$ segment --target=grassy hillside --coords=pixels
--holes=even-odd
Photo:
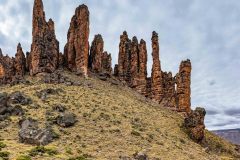
[[[99,80],[95,78],[90,78],[86,79],[71,75],[66,72],[65,74],[72,79],[80,82],[80,86],[67,86],[63,84],[54,85],[41,83],[38,78],[27,78],[31,81],[31,85],[26,85],[6,86],[0,87],[0,92],[4,92],[11,93],[15,91],[20,91],[34,100],[32,105],[22,106],[26,111],[25,116],[34,118],[40,122],[43,127],[48,120],[45,113],[51,111],[53,106],[57,104],[62,104],[71,112],[76,113],[78,122],[72,128],[64,128],[54,125],[54,130],[59,137],[52,143],[46,146],[47,153],[31,156],[32,159],[40,160],[67,159],[77,157],[84,159],[83,156],[89,159],[119,159],[120,156],[127,156],[131,157],[135,152],[144,152],[152,159],[157,158],[165,160],[177,159],[181,160],[192,159],[201,160],[214,159],[237,159],[237,154],[234,150],[234,146],[208,132],[206,142],[207,148],[193,142],[184,131],[182,127],[183,119],[180,115],[156,104],[148,100],[126,87]],[[19,127],[18,125],[19,117],[11,117],[6,128],[0,130],[0,149],[3,143],[2,151],[10,152],[10,159],[14,159],[19,158],[24,155],[33,155],[35,146],[22,144],[18,142],[18,133]],[[38,98],[35,93],[47,88],[62,89],[63,91],[56,95],[51,95],[44,101]]]

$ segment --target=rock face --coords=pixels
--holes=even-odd
[[[97,73],[101,72],[102,68],[102,58],[104,46],[104,43],[101,35],[95,35],[95,37],[92,43],[90,51],[89,62],[89,66],[92,71]]]
[[[162,80],[163,98],[161,102],[162,105],[170,108],[174,110],[177,110],[176,99],[175,82],[175,77],[173,77],[171,72],[167,73],[168,72],[162,72]]]
[[[206,113],[205,109],[199,107],[197,108],[189,114],[187,118],[185,118],[184,124],[187,129],[189,133],[190,138],[197,142],[201,142],[203,140],[204,136],[205,125],[204,124],[204,120]]]
[[[106,51],[104,52],[103,52],[102,56],[101,60],[102,58],[102,64],[101,69],[102,67],[102,72],[107,72],[105,73],[111,74],[112,72],[112,58],[110,52],[109,55]]]
[[[190,112],[191,110],[191,75],[191,64],[190,60],[185,60],[187,61],[182,61],[179,69],[179,73],[176,75],[177,83],[177,95],[178,111],[185,112]]]
[[[33,24],[32,38],[31,53],[30,51],[29,62],[30,62],[29,66],[30,74],[33,75],[44,72],[51,73],[57,69],[58,68],[59,60],[59,43],[56,38],[55,33],[54,27],[54,23],[51,18],[47,23],[45,19],[45,14],[43,6],[42,0],[35,0],[34,2],[33,15],[32,26]]]
[[[21,44],[19,43],[17,47],[17,52],[15,56],[14,67],[15,67],[16,75],[23,77],[26,71],[26,59],[24,54],[22,50]]]
[[[137,80],[136,85],[137,83],[136,87],[136,90],[140,93],[147,97],[148,93],[147,92],[147,53],[146,42],[142,39],[141,38],[140,43],[138,49],[139,53],[138,54],[138,73],[137,78],[134,78]]]
[[[130,64],[131,60],[130,54],[131,56],[131,40],[129,39],[126,30],[125,32],[124,30],[123,35],[120,36],[119,52],[118,63],[118,75],[120,80],[125,81],[129,84],[130,84],[131,78],[131,74],[130,76],[131,70],[130,72],[131,68]]]
[[[88,42],[89,36],[89,14],[88,7],[85,5],[80,5],[76,10],[74,15],[71,20],[70,27],[68,33],[68,40],[64,50],[64,54],[66,58],[67,66],[71,71],[75,71],[80,73],[86,76],[87,75],[89,46],[89,40]]]
[[[1,53],[0,58],[0,84],[6,84],[11,82],[14,78],[15,74],[14,59],[15,58],[10,58],[8,55],[4,56],[3,57]]]
[[[162,83],[162,74],[160,62],[159,57],[159,49],[158,34],[154,31],[152,34],[152,55],[153,59],[152,72],[152,77],[151,75],[152,81],[151,87],[152,95],[152,99],[156,100],[157,101],[161,102],[162,98],[163,98]]]

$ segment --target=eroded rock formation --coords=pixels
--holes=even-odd
[[[177,84],[177,88],[176,93],[177,91],[177,97],[178,111],[183,112],[190,112],[191,110],[191,64],[190,60],[185,60],[187,61],[182,61],[179,70],[179,72],[176,76]]]
[[[88,42],[89,36],[89,14],[88,7],[85,5],[81,5],[76,9],[74,17],[72,17],[68,33],[68,40],[64,50],[64,54],[66,58],[67,66],[71,71],[75,71],[86,76],[87,74],[88,66],[89,40]]]
[[[130,72],[131,68],[130,64],[131,60],[130,54],[131,56],[131,41],[128,37],[128,35],[126,31],[124,31],[122,35],[120,37],[119,51],[118,64],[118,75],[120,80],[125,81],[129,84],[130,84],[131,78],[131,74],[130,76],[131,70]]]
[[[4,84],[9,83],[14,79],[15,73],[14,62],[14,58],[10,58],[8,55],[4,56],[1,55],[0,58],[0,84]]]
[[[59,43],[56,38],[55,33],[54,27],[54,23],[51,18],[47,23],[45,19],[45,14],[43,5],[42,0],[35,0],[34,2],[33,15],[32,26],[33,24],[32,37],[32,41],[31,50],[29,58],[30,58],[29,62],[30,62],[29,66],[30,74],[33,75],[44,72],[51,73],[57,69],[58,68],[59,54]]]
[[[102,58],[104,47],[104,42],[102,36],[98,34],[99,35],[95,35],[94,39],[91,46],[89,58],[89,65],[90,69],[94,72],[98,72],[97,73],[101,72],[102,68]]]
[[[17,52],[15,56],[14,65],[16,73],[16,75],[23,77],[26,71],[26,59],[24,54],[22,50],[21,44],[19,43],[17,47]]]
[[[102,72],[105,72],[111,74],[112,72],[112,58],[110,52],[109,55],[106,51],[104,52],[103,52],[101,60],[102,60],[101,64],[102,62],[101,69],[102,67]]]
[[[206,113],[205,109],[203,108],[198,107],[193,111],[191,111],[189,115],[185,119],[184,124],[187,129],[189,133],[190,138],[191,138],[197,142],[201,142],[204,138],[204,131],[205,129],[204,120]]]
[[[159,55],[159,49],[158,34],[154,31],[152,34],[152,55],[153,59],[152,72],[151,76],[152,80],[151,87],[151,91],[152,99],[156,100],[157,101],[161,102],[161,101],[163,97],[162,79],[162,74],[160,62]]]

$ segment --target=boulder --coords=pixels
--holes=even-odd
[[[22,143],[30,144],[35,145],[46,145],[52,142],[54,138],[54,137],[53,133],[51,129],[40,129],[38,126],[38,122],[35,120],[31,118],[27,118],[29,119],[21,120],[19,123],[20,127],[19,134],[19,141]]]
[[[28,105],[32,103],[32,100],[26,96],[22,93],[18,91],[15,92],[11,94],[10,94],[8,103],[9,102],[11,104],[15,104]]]
[[[59,126],[64,127],[69,127],[73,126],[76,122],[77,121],[76,119],[76,115],[72,113],[62,113],[56,118],[56,122]]]
[[[190,138],[199,143],[204,139],[204,133],[205,127],[204,120],[206,113],[205,109],[203,108],[198,107],[193,111],[191,111],[189,115],[185,118],[184,122],[184,126],[185,126],[189,134]]]

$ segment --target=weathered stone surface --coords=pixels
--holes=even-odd
[[[152,34],[152,55],[153,59],[152,72],[152,77],[151,75],[152,80],[151,89],[152,99],[157,100],[155,101],[161,102],[162,98],[163,98],[162,83],[162,74],[160,62],[159,55],[159,49],[158,34],[154,31]]]
[[[80,5],[76,10],[74,15],[71,20],[70,27],[68,33],[68,40],[64,50],[64,54],[66,58],[67,63],[67,67],[72,71],[75,71],[80,73],[86,76],[87,74],[88,63],[89,43],[88,41],[89,37],[89,14],[88,7],[85,5]]]
[[[30,51],[29,62],[30,62],[29,66],[30,74],[33,75],[44,72],[50,73],[54,71],[58,68],[59,62],[59,43],[56,38],[54,27],[54,23],[51,18],[47,23],[45,19],[45,14],[43,6],[42,0],[35,0],[34,2],[33,15],[32,26],[33,24],[32,38],[31,53]]]
[[[162,72],[162,80],[163,98],[161,102],[162,105],[166,107],[168,107],[174,110],[178,109],[175,107],[177,107],[176,100],[175,83],[175,78],[173,77],[171,72],[167,73],[168,72]]]
[[[179,73],[176,75],[177,85],[177,99],[178,111],[183,112],[190,112],[191,110],[191,64],[190,60],[185,60],[187,61],[182,61],[179,69]]]
[[[101,60],[102,58],[102,64],[101,69],[102,67],[102,72],[105,72],[109,74],[112,74],[112,58],[110,53],[109,55],[106,51],[104,52],[103,52],[102,56]]]
[[[139,56],[138,41],[136,36],[135,35],[132,39],[131,45],[131,49],[130,58],[131,58],[130,65],[130,71],[131,81],[130,85],[132,88],[136,88],[137,84],[138,85],[137,81],[139,69]]]
[[[15,63],[14,61],[15,72],[17,76],[23,77],[26,71],[26,59],[24,54],[22,50],[21,44],[19,43],[17,47],[17,52],[15,56]]]
[[[10,58],[8,55],[4,56],[1,55],[0,58],[0,84],[6,84],[11,82],[15,74],[14,59],[15,58]]]
[[[28,97],[26,96],[22,93],[18,91],[16,91],[9,95],[9,101],[7,101],[11,104],[15,104],[28,105],[32,103],[32,100]]]
[[[187,129],[189,133],[190,138],[197,142],[201,142],[204,138],[204,131],[205,129],[204,120],[206,113],[205,109],[199,107],[197,108],[189,114],[187,118],[185,118],[184,125]]]
[[[56,122],[59,126],[64,127],[69,127],[73,126],[76,122],[76,115],[72,113],[62,113],[56,118]]]
[[[104,42],[101,35],[99,34],[97,35],[95,35],[94,39],[91,46],[89,58],[89,67],[91,70],[92,71],[98,73],[102,71],[102,58],[104,46]]]
[[[130,67],[131,63],[131,40],[129,39],[126,30],[125,32],[124,30],[123,35],[120,36],[119,52],[118,63],[118,75],[120,80],[125,81],[129,84],[130,84],[131,78],[131,65]]]
[[[29,119],[21,120],[19,123],[20,127],[19,134],[19,141],[22,143],[37,145],[46,145],[52,142],[54,138],[54,136],[51,129],[43,129],[39,128],[38,123],[37,121],[32,119],[33,118],[27,118]]]
[[[146,43],[142,38],[140,42],[138,49],[139,47],[138,64],[139,68],[138,69],[138,74],[136,79],[135,77],[136,83],[137,84],[135,88],[136,88],[136,92],[137,91],[143,95],[145,96],[149,95],[147,93],[147,87],[146,89],[147,85],[147,52]]]

